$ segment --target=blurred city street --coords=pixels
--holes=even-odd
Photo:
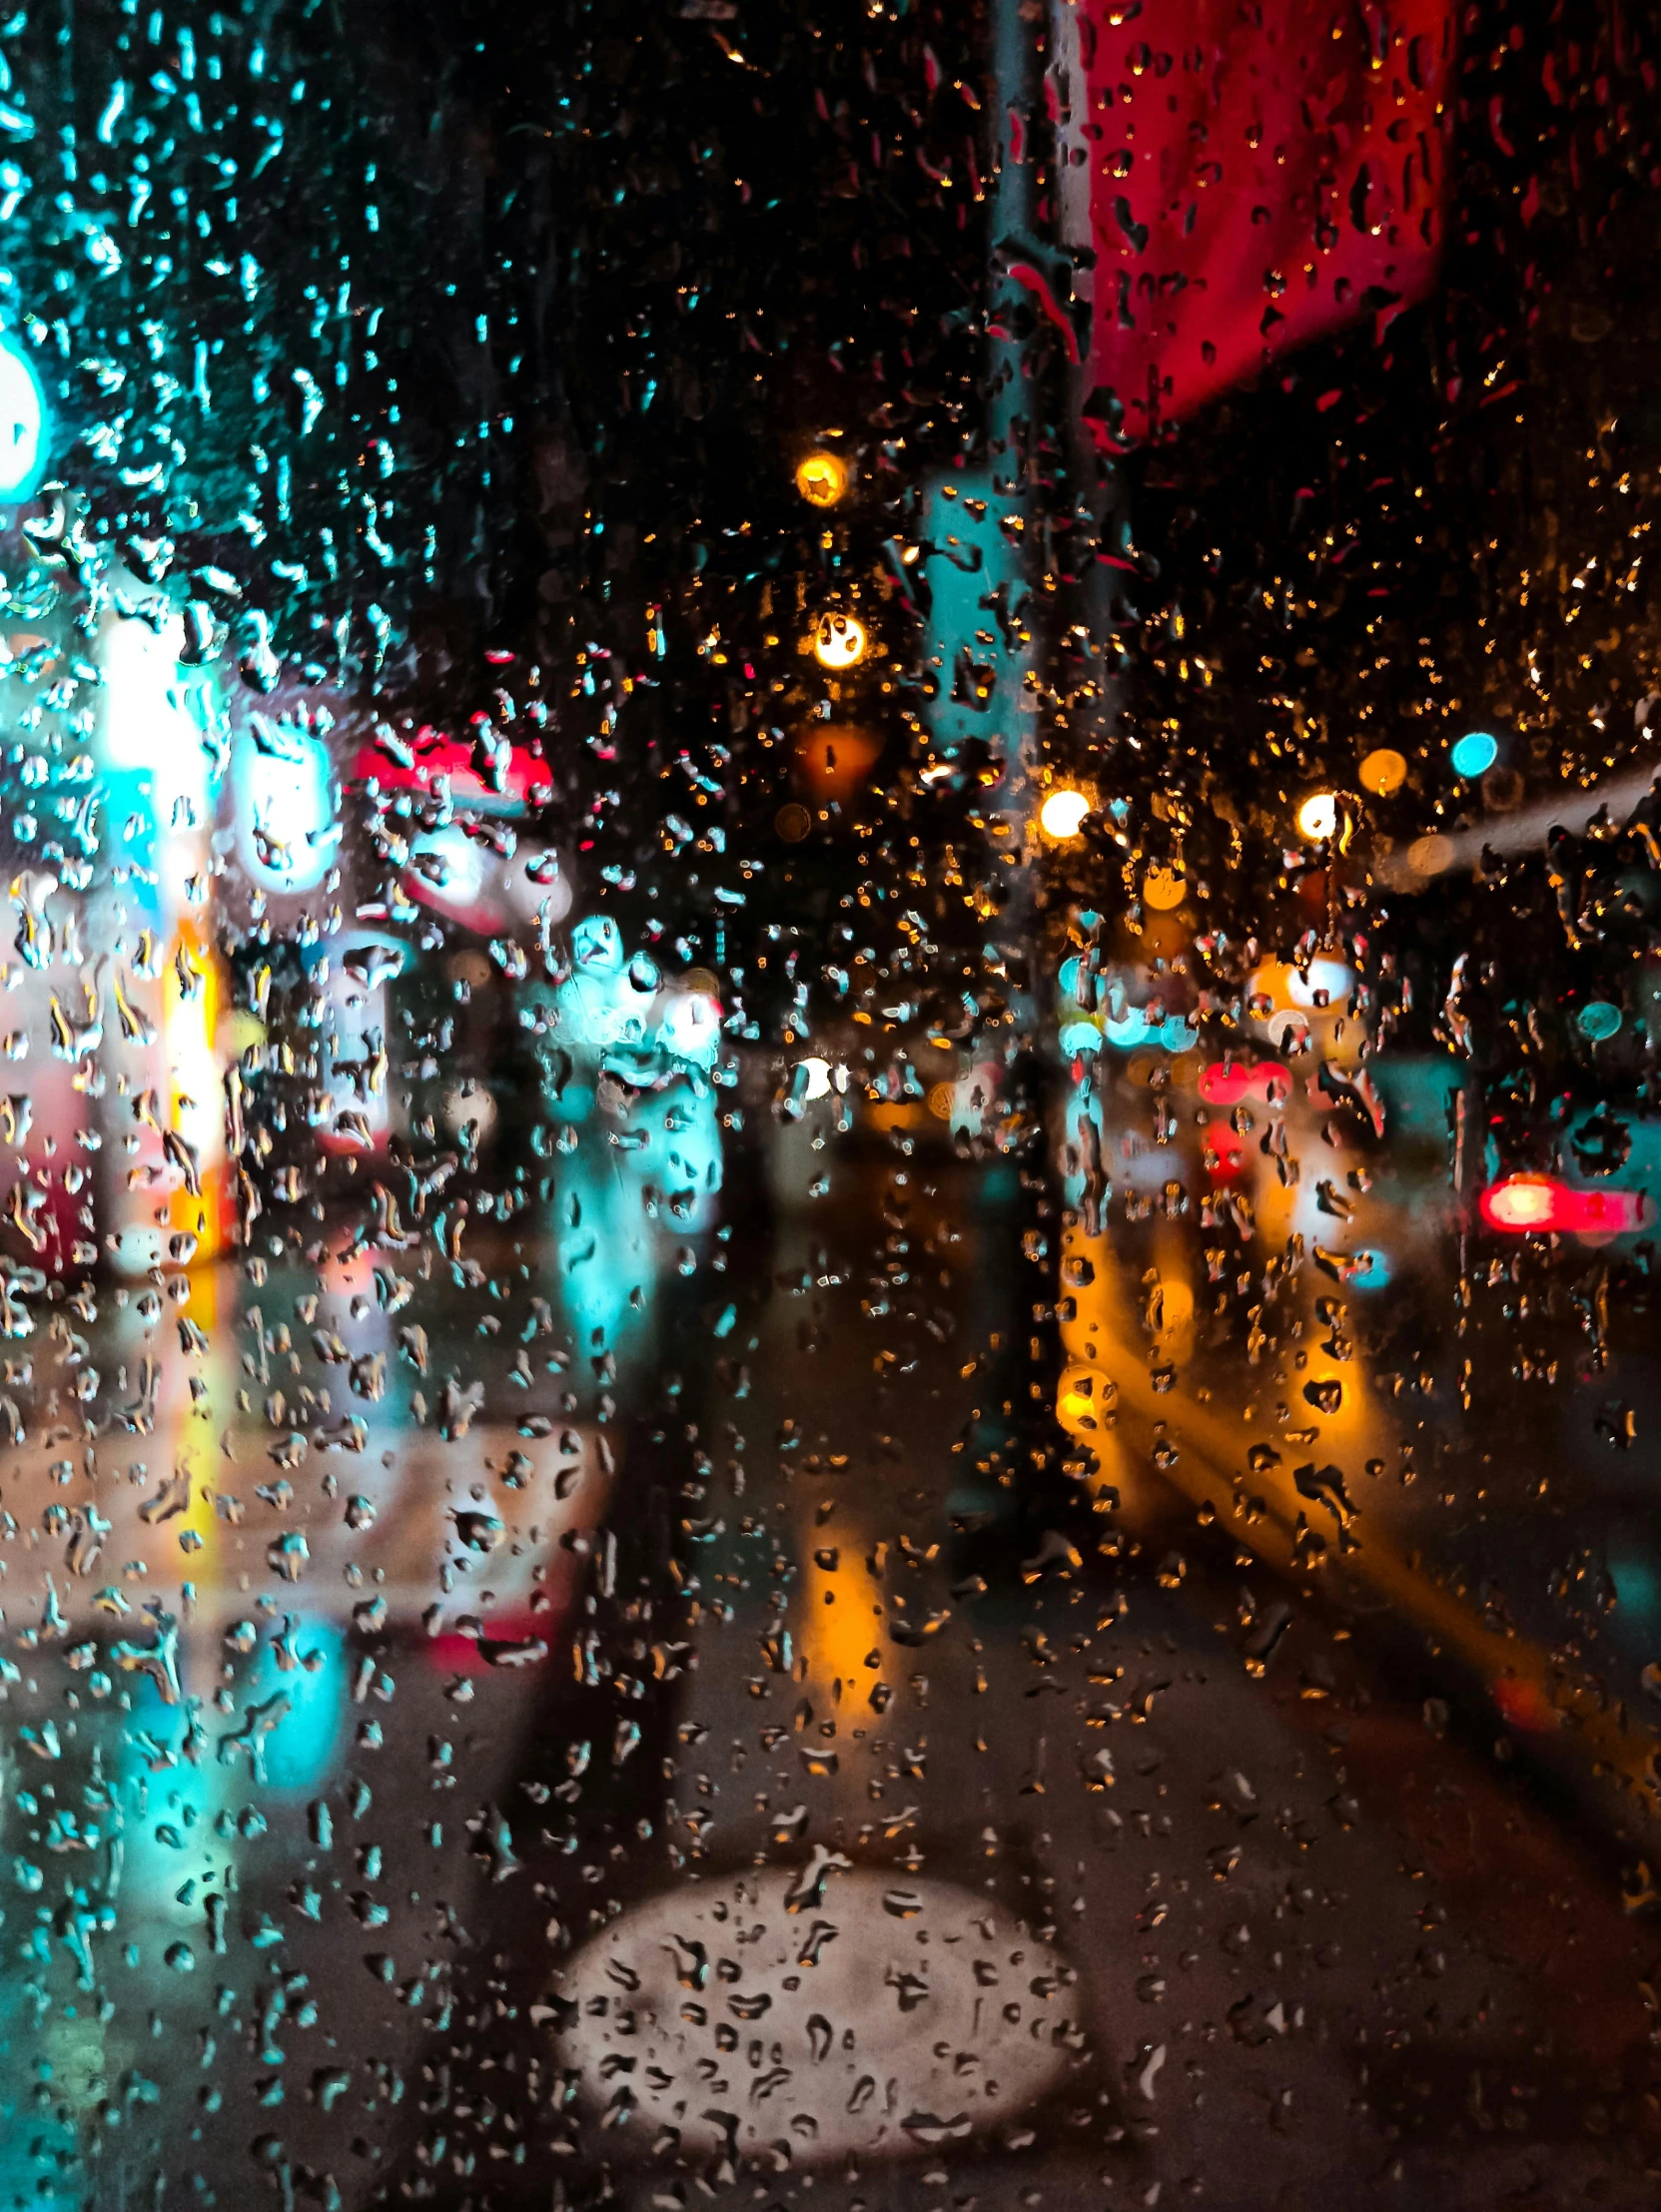
[[[1661,2206],[1661,405],[1659,8],[1627,0],[560,0],[529,11],[494,0],[66,0],[0,22],[0,2212],[1329,2212]]]

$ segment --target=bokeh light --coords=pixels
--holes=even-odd
[[[1402,754],[1392,748],[1378,748],[1367,754],[1361,763],[1358,773],[1361,787],[1376,797],[1389,797],[1400,789],[1406,780],[1408,763]]]
[[[1472,731],[1459,738],[1450,750],[1450,763],[1456,775],[1467,781],[1480,777],[1494,764],[1499,752],[1498,740],[1487,731]]]
[[[813,634],[812,649],[821,666],[834,671],[848,670],[863,661],[868,651],[868,638],[864,625],[854,616],[839,612],[828,612],[822,616]]]
[[[848,804],[862,791],[884,747],[880,734],[856,725],[818,721],[807,724],[796,736],[793,748],[797,786],[818,802]]]
[[[1090,811],[1090,802],[1084,793],[1072,788],[1065,788],[1051,792],[1044,801],[1040,811],[1040,824],[1045,834],[1058,841],[1069,841],[1078,835]]]
[[[849,469],[838,455],[823,449],[817,449],[800,460],[795,472],[795,482],[800,495],[812,505],[823,508],[834,506],[845,496],[849,482]]]

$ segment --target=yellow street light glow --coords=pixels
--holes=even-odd
[[[820,449],[807,455],[796,467],[795,481],[798,491],[809,504],[822,508],[833,506],[841,500],[848,488],[849,471],[845,462],[835,453]]]
[[[1069,841],[1078,835],[1090,810],[1090,802],[1084,793],[1074,789],[1066,788],[1051,792],[1043,802],[1040,812],[1040,824],[1045,834],[1058,841]]]
[[[1175,869],[1158,866],[1149,868],[1144,880],[1143,894],[1146,904],[1158,911],[1169,912],[1181,907],[1187,895],[1189,885],[1183,874]]]
[[[1408,763],[1399,752],[1389,747],[1371,751],[1360,764],[1359,777],[1363,789],[1381,797],[1387,797],[1400,788],[1406,779]]]
[[[1297,819],[1300,832],[1304,838],[1313,843],[1327,842],[1334,836],[1337,828],[1337,799],[1332,793],[1317,793],[1305,800],[1300,807]]]
[[[854,667],[865,658],[868,648],[867,632],[857,617],[837,612],[822,615],[813,637],[813,651],[820,664],[829,670],[840,671]]]

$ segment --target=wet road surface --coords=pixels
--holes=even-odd
[[[1560,1469],[1508,1453],[1472,1518],[1424,1503],[1445,1462],[1364,1356],[1332,1358],[1331,1275],[1312,1265],[1282,1293],[1283,1352],[1204,1343],[1199,1219],[1058,1226],[1074,1298],[1060,1367],[1033,1362],[1007,1251],[1022,1230],[1017,1169],[956,1156],[938,1119],[878,1117],[839,1132],[836,1102],[760,1130],[691,1274],[661,1273],[616,1358],[572,1346],[556,1225],[531,1214],[472,1243],[474,1275],[389,1250],[249,1277],[229,1260],[100,1295],[95,1319],[42,1294],[10,1372],[20,1440],[5,1472],[9,1857],[8,2190],[140,2191],[163,2158],[166,2202],[237,2201],[249,2145],[285,2197],[547,2203],[604,2187],[627,2205],[682,2204],[746,2175],[770,2202],[1294,2204],[1548,2201],[1593,2173],[1607,2203],[1651,2202],[1655,2143],[1644,1852],[1650,1736],[1637,1713],[1524,1623],[1532,1561],[1503,1508]],[[1083,1460],[1032,1452],[1046,1371]],[[1306,1407],[1302,1376],[1342,1382],[1332,1414]],[[1082,1425],[1080,1373],[1117,1384]]]

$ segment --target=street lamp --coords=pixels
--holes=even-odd
[[[868,648],[868,638],[864,625],[854,616],[838,612],[823,614],[813,635],[812,648],[815,656],[825,669],[840,672],[856,666],[865,658]]]
[[[801,460],[795,471],[795,483],[800,494],[812,506],[827,508],[837,504],[846,493],[849,482],[849,471],[846,463],[837,455],[823,449],[816,449]]]
[[[1090,801],[1084,793],[1072,788],[1063,788],[1051,792],[1044,800],[1039,815],[1041,828],[1047,836],[1059,842],[1070,841],[1079,834],[1090,811]]]

